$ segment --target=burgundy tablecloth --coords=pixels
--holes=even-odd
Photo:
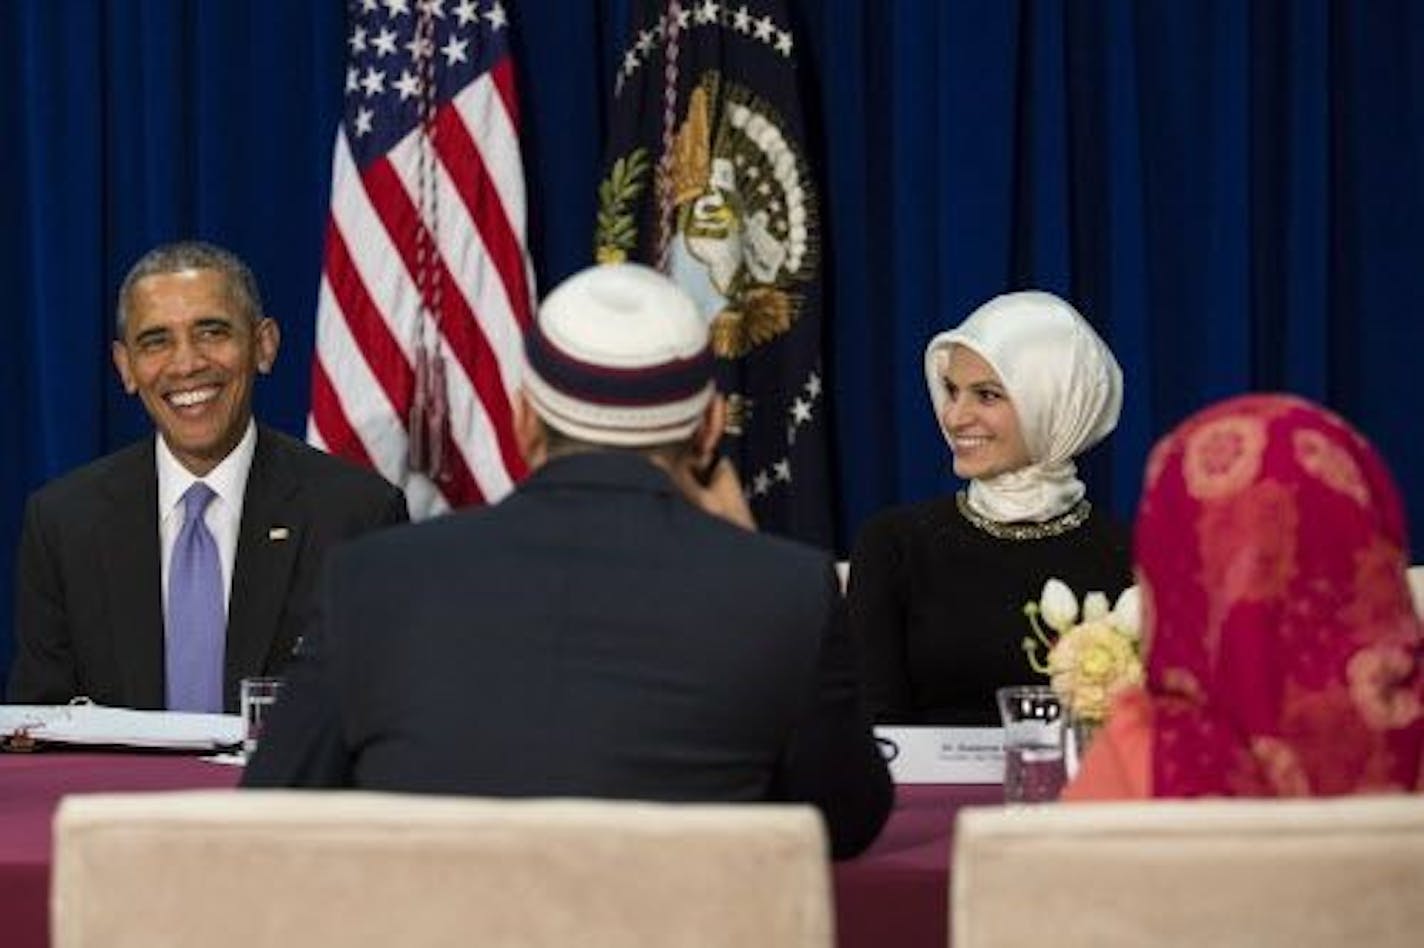
[[[31,754],[0,754],[0,928],[6,948],[45,948],[48,944],[48,903],[52,817],[61,797],[70,793],[136,791],[233,787],[242,773],[238,767],[203,762],[200,758],[161,754],[91,754],[60,752],[39,752]]]
[[[33,754],[0,754],[0,928],[6,948],[45,948],[48,944],[48,906],[52,816],[61,796],[74,793],[234,787],[240,774],[239,769],[181,756],[41,752]],[[943,948],[947,943],[948,863],[954,815],[961,805],[999,803],[1003,796],[1000,787],[900,786],[895,811],[880,839],[864,857],[835,866],[834,883],[840,948]]]
[[[850,948],[945,948],[948,943],[949,858],[955,814],[961,806],[1000,804],[1004,800],[1001,786],[901,786],[897,787],[895,811],[876,843],[862,857],[835,865],[834,878],[838,946]]]

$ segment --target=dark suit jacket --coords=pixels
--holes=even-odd
[[[244,782],[250,786],[349,786],[388,790],[506,796],[565,795],[681,801],[805,801],[823,810],[836,855],[856,853],[874,838],[888,812],[893,792],[860,704],[854,654],[828,557],[805,546],[739,529],[689,506],[662,471],[636,455],[608,452],[552,460],[500,505],[366,538],[333,554],[320,592],[321,630],[305,643]]]
[[[17,567],[15,636],[16,652],[7,696],[12,703],[63,703],[82,694],[103,705],[157,709],[165,706],[164,636],[154,443],[151,437],[76,470],[36,491],[27,503]],[[246,486],[230,594],[225,663],[225,706],[235,712],[240,678],[281,671],[312,614],[314,589],[324,551],[338,542],[373,529],[409,520],[403,495],[380,476],[332,457],[261,425]],[[286,527],[286,539],[270,536],[273,527]]]

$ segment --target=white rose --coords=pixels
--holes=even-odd
[[[1135,641],[1140,638],[1141,613],[1140,593],[1138,586],[1134,584],[1121,593],[1111,612],[1109,620],[1122,634]]]
[[[1076,597],[1066,584],[1055,578],[1051,578],[1044,584],[1039,603],[1040,615],[1048,626],[1061,635],[1076,624],[1079,608]]]

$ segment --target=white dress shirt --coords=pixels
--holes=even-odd
[[[216,495],[205,510],[205,522],[215,541],[220,556],[226,613],[231,596],[231,584],[243,507],[245,489],[255,451],[256,435],[255,423],[250,419],[247,429],[237,446],[205,477],[197,478],[177,460],[160,434],[156,439],[156,464],[158,483],[158,509],[161,549],[162,600],[166,608],[172,550],[184,521],[183,496],[194,481],[203,480]]]

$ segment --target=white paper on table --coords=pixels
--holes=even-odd
[[[133,710],[87,704],[53,706],[37,705],[0,706],[0,737],[9,737],[20,732],[38,741],[84,745],[108,745],[177,750],[208,750],[240,743],[244,736],[241,716],[179,712]]]
[[[878,726],[873,731],[887,760],[895,783],[912,784],[999,784],[1004,780],[1003,728],[993,727],[944,727]]]

